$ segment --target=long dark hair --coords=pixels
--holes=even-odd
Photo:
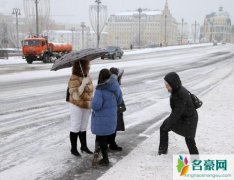
[[[111,74],[109,70],[107,69],[102,69],[99,74],[98,83],[98,84],[102,84],[103,83],[110,78]]]
[[[83,77],[83,74],[84,72],[84,75],[87,76],[89,72],[89,61],[83,60],[79,61],[81,62],[78,61],[73,64],[72,74],[75,75],[80,76],[78,77]],[[81,69],[80,66],[80,64],[82,68],[83,69],[81,71]],[[83,70],[83,72],[82,74],[82,71]]]

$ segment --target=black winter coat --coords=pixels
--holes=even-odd
[[[168,131],[171,130],[176,133],[182,136],[187,137],[194,138],[196,134],[197,125],[198,121],[198,115],[195,107],[191,98],[190,94],[187,89],[182,86],[179,76],[175,73],[169,73],[164,78],[167,83],[171,86],[173,90],[170,99],[170,105],[172,110],[170,115],[164,122],[162,126],[163,129]]]

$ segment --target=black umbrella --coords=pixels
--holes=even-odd
[[[100,57],[104,55],[109,52],[105,49],[97,48],[90,48],[86,49],[83,49],[79,51],[69,53],[56,60],[53,65],[51,69],[51,71],[55,71],[60,69],[72,67],[73,63],[77,61],[86,60],[93,60]]]

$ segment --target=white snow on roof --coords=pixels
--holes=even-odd
[[[130,16],[140,13],[137,11],[126,11],[124,12],[120,12],[115,14],[115,16]],[[142,14],[150,15],[148,16],[158,15],[162,14],[162,11],[158,10],[144,11],[143,9]]]

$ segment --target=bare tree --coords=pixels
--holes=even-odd
[[[0,47],[3,48],[16,47],[17,43],[16,37],[16,33],[12,22],[12,18],[5,16],[1,16],[0,19]]]

